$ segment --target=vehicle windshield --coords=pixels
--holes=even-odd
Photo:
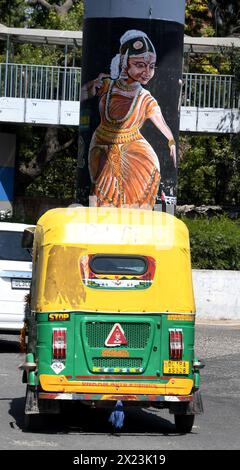
[[[0,260],[23,261],[31,262],[32,260],[31,255],[27,249],[22,248],[21,244],[22,236],[23,232],[11,231],[0,231]]]

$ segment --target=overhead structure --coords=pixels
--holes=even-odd
[[[10,28],[0,23],[0,41],[6,43],[6,55],[0,64],[0,122],[14,122],[34,124],[59,125],[75,126],[79,124],[79,108],[81,73],[81,68],[75,66],[75,53],[82,45],[82,31],[70,31],[20,28]],[[182,75],[183,82],[180,130],[184,132],[198,132],[237,133],[240,129],[240,99],[238,89],[235,84],[234,76],[192,73],[188,71]],[[64,48],[65,56],[65,64],[55,65],[29,64],[16,64],[13,52],[15,43],[27,43],[42,47],[47,45],[58,46]],[[184,35],[184,48],[186,57],[195,54],[221,53],[226,48],[240,49],[240,37],[219,38],[215,37],[192,37]],[[68,55],[68,51],[73,48],[74,54]],[[71,59],[72,64],[68,66]]]
[[[24,43],[52,45],[58,45],[63,46],[66,44],[81,47],[82,45],[82,31],[56,30],[37,29],[27,28],[14,28],[8,27],[0,23],[0,40],[6,40],[8,36],[13,42]],[[184,52],[205,53],[218,52],[223,48],[240,48],[240,37],[193,37],[186,35],[184,37]]]
[[[240,48],[240,37],[193,37],[185,35],[184,38],[184,52],[203,53],[219,53],[222,49],[229,48]]]
[[[20,28],[13,28],[0,24],[0,40],[7,40],[8,37],[12,42],[37,44],[54,45],[65,46],[66,44],[70,46],[75,46],[82,47],[82,31],[55,30],[40,29]]]

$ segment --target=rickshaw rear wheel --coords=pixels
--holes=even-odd
[[[175,415],[174,416],[175,420],[175,424],[177,432],[182,433],[190,433],[192,429],[194,423],[195,415],[177,414]]]

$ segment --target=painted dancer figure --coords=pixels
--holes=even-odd
[[[82,86],[81,101],[95,96],[99,96],[99,108],[101,121],[93,135],[89,150],[89,169],[93,187],[92,192],[97,198],[97,205],[113,205],[117,207],[124,205],[139,207],[153,207],[157,196],[160,180],[160,171],[159,160],[151,145],[141,134],[140,130],[146,119],[150,119],[168,140],[169,149],[175,168],[176,166],[176,144],[172,133],[164,119],[160,107],[149,91],[143,88],[154,75],[156,60],[156,53],[153,45],[147,35],[143,31],[129,30],[120,38],[120,53],[115,56],[111,63],[111,78],[105,74],[100,74],[96,79]]]

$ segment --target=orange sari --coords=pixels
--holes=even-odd
[[[99,108],[101,121],[92,138],[89,151],[89,170],[93,185],[92,195],[97,196],[97,206],[110,205],[120,207],[125,204],[139,207],[147,205],[153,207],[155,202],[160,181],[160,171],[158,158],[152,147],[141,134],[139,130],[145,121],[155,113],[159,111],[158,103],[147,90],[141,88],[136,98],[124,95],[121,91],[116,92],[116,86],[110,94],[109,87],[113,87],[114,82],[106,78],[103,86],[99,91],[100,101]]]

